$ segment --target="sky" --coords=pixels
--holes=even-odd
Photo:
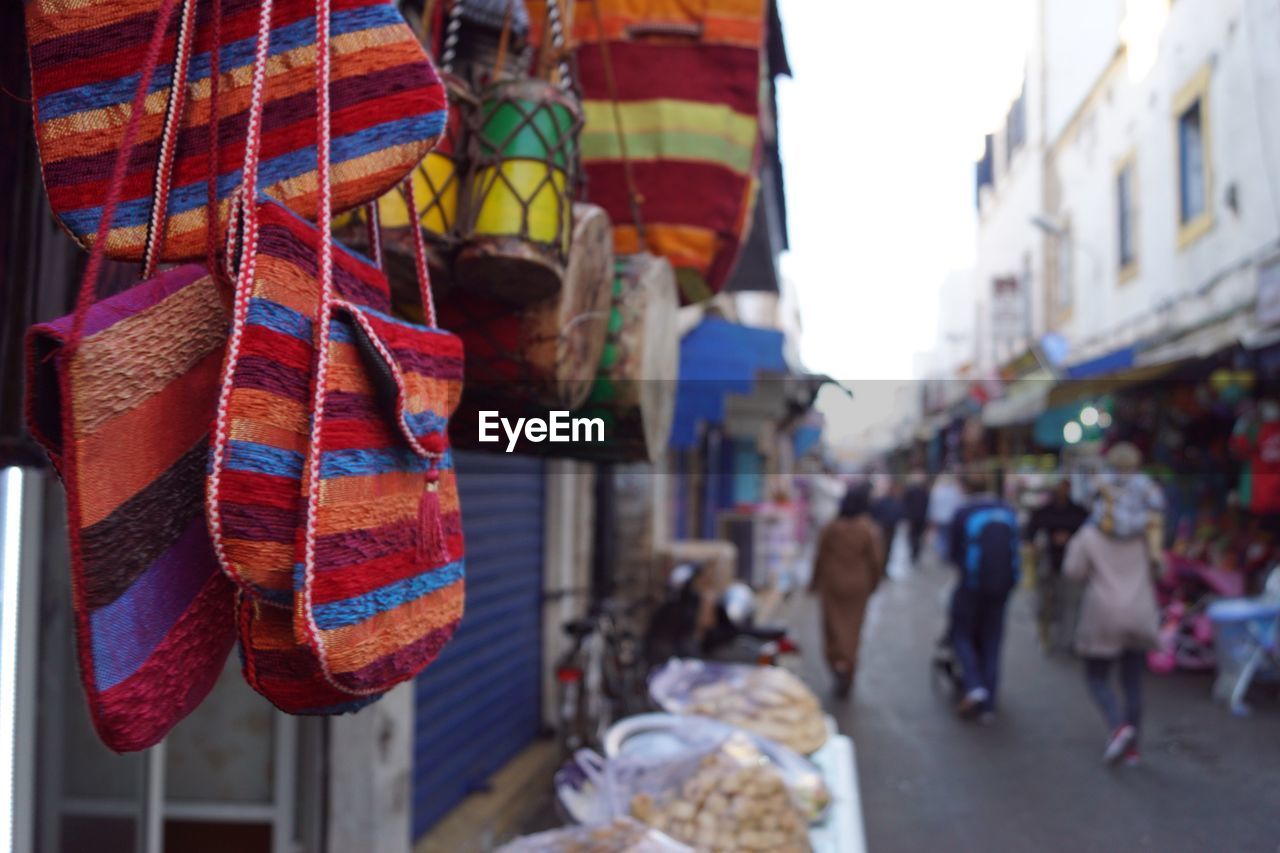
[[[1000,124],[1020,85],[1032,23],[1032,0],[778,0],[794,79],[779,80],[779,133],[787,197],[790,250],[782,259],[783,274],[796,285],[802,320],[801,356],[807,368],[848,381],[911,379],[915,354],[931,350],[937,329],[937,292],[948,272],[972,265],[975,241],[973,164],[981,152],[983,136]]]

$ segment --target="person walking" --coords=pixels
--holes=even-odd
[[[1140,472],[1141,454],[1132,444],[1119,443],[1108,452],[1106,460],[1111,471],[1104,476],[1088,523],[1069,541],[1063,562],[1064,576],[1085,584],[1074,646],[1084,662],[1085,682],[1109,729],[1102,759],[1110,765],[1122,760],[1130,766],[1139,763],[1138,739],[1143,709],[1143,679],[1147,651],[1157,646],[1159,620],[1152,569],[1153,555],[1149,536],[1163,508],[1163,495],[1152,479]],[[1118,668],[1124,703],[1118,701],[1111,684],[1112,672]]]
[[[1006,610],[1009,597],[1018,582],[1020,570],[1018,522],[1016,511],[992,492],[991,479],[985,472],[975,471],[965,474],[963,484],[968,497],[955,514],[950,526],[950,560],[958,569],[959,579],[952,597],[950,616],[951,643],[962,672],[962,696],[957,709],[965,717],[976,715],[982,723],[994,720]]]
[[[903,499],[903,509],[908,528],[908,538],[911,561],[914,566],[919,561],[922,543],[928,519],[929,491],[926,476],[923,471],[914,470],[909,476]]]
[[[878,526],[870,514],[869,490],[865,485],[849,489],[841,504],[839,516],[824,529],[819,542],[810,589],[819,597],[822,615],[825,656],[834,679],[836,696],[843,699],[851,692],[856,674],[863,621],[868,600],[883,578],[885,547]]]
[[[951,524],[955,514],[964,499],[964,494],[952,473],[944,473],[937,477],[929,497],[927,514],[929,523],[934,535],[934,539],[938,556],[944,563],[949,559],[951,535]]]
[[[904,516],[903,493],[902,485],[895,479],[891,479],[882,494],[874,500],[870,512],[880,529],[885,553],[885,573],[888,574],[888,566],[889,556],[893,549],[896,533]]]
[[[1090,513],[1073,500],[1070,480],[1063,478],[1056,483],[1047,502],[1032,513],[1025,534],[1027,541],[1034,542],[1043,537],[1036,566],[1037,614],[1042,645],[1048,651],[1065,651],[1070,644],[1077,608],[1069,606],[1069,597],[1062,578],[1062,565],[1068,542],[1084,523]]]

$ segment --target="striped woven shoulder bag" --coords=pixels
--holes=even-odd
[[[212,209],[224,218],[237,185],[247,125],[255,34],[260,20],[258,0],[179,0],[181,13],[168,20],[159,67],[152,80],[138,132],[137,155],[129,164],[120,204],[107,238],[109,258],[145,262],[148,276],[155,263],[203,259],[207,251],[205,219]],[[141,55],[163,0],[27,0],[25,11],[39,153],[50,204],[65,230],[85,245],[99,232],[103,195],[126,120],[129,99],[141,70]],[[436,143],[445,123],[444,88],[414,34],[390,0],[332,0],[332,203],[336,211],[355,208],[395,187]],[[272,50],[263,86],[261,191],[315,222],[318,193],[315,166],[315,0],[275,0],[271,22]],[[216,185],[218,206],[206,206],[206,184]],[[171,157],[157,157],[160,149],[170,149]]]
[[[203,514],[205,471],[230,314],[214,280],[200,265],[183,266],[95,304],[104,246],[96,241],[84,274],[75,313],[28,330],[26,409],[28,429],[47,451],[66,488],[75,635],[81,677],[94,726],[106,746],[121,752],[152,747],[200,703],[213,686],[235,641],[234,588],[218,569]],[[166,15],[173,15],[177,0],[167,0],[150,41],[104,205],[103,229],[110,229],[127,162],[139,152],[133,142],[148,85],[157,65]]]
[[[390,284],[376,264],[334,245],[330,230],[306,223],[270,200],[252,203],[244,192],[230,252],[237,272],[232,329],[222,381],[206,500],[210,528],[223,569],[241,588],[241,638],[247,680],[278,706],[294,713],[349,711],[415,674],[435,657],[458,625],[463,608],[463,543],[446,426],[461,394],[462,348],[459,339],[436,328],[421,233],[416,234],[417,265],[427,326],[414,325],[391,315]],[[317,47],[319,216],[324,223],[332,208],[329,190],[329,24],[326,0],[319,0]],[[257,185],[261,97],[254,97],[244,171],[246,188]],[[259,62],[266,56],[270,31],[263,28],[258,46]],[[403,183],[412,208],[412,182]]]

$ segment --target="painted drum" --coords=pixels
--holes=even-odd
[[[433,282],[442,291],[452,283],[452,254],[458,242],[461,210],[465,197],[469,115],[480,106],[467,84],[455,75],[440,73],[449,97],[448,121],[445,132],[437,146],[411,172],[418,211],[418,220],[426,239]],[[410,225],[412,218],[402,192],[397,186],[379,198],[377,202],[384,254],[384,263],[394,286],[397,281],[408,281],[416,293],[416,273],[414,267],[414,241]],[[346,245],[368,253],[367,209],[359,208],[333,218],[335,235]]]
[[[546,416],[546,408],[570,410],[584,403],[594,384],[604,349],[614,275],[611,222],[601,208],[586,203],[574,205],[574,233],[562,289],[555,295],[528,306],[520,306],[474,292],[469,288],[458,288],[439,305],[440,323],[462,338],[466,351],[466,385],[469,402],[482,402],[481,408],[502,410],[503,414]]]
[[[576,414],[585,417],[598,417],[604,419],[606,441],[597,447],[587,448],[588,455],[617,460],[658,460],[667,445],[674,413],[679,357],[676,316],[678,310],[674,270],[667,260],[647,253],[618,258],[606,343],[595,383],[585,405]]]
[[[463,220],[464,244],[456,260],[457,281],[474,291],[517,304],[530,304],[554,295],[561,287],[571,239],[573,200],[577,185],[578,139],[582,121],[580,105],[572,97],[543,79],[498,82],[483,92],[473,125],[469,198]]]

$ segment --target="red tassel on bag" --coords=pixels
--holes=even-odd
[[[442,514],[439,496],[439,472],[434,462],[426,473],[426,482],[419,508],[419,528],[417,556],[420,564],[435,567],[443,565],[448,562],[448,556],[443,528],[441,522]]]

